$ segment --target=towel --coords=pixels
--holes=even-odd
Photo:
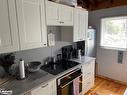
[[[124,94],[125,95],[127,95],[127,88]]]
[[[81,77],[78,77],[74,79],[73,82],[73,95],[83,95],[79,92],[79,88],[80,84],[79,86],[80,78]]]

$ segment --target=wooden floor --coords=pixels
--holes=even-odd
[[[123,95],[125,91],[125,90],[127,87],[127,86],[123,85],[120,84],[112,81],[107,80],[102,78],[96,77],[95,82],[95,86],[86,94],[84,95]],[[95,93],[97,94],[94,94]]]

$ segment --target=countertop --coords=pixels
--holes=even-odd
[[[93,60],[95,60],[95,58],[93,58],[84,56],[80,59],[70,59],[73,61],[81,63],[81,64],[78,65],[72,68],[61,73],[57,75],[53,75],[46,72],[42,70],[39,71],[39,72],[31,74],[27,79],[23,80],[17,80],[15,79],[10,81],[4,85],[0,86],[1,89],[9,90],[13,91],[13,94],[11,95],[22,95],[42,85],[50,81],[63,75],[77,68],[79,68],[84,64],[86,64]]]

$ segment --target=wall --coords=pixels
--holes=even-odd
[[[108,77],[114,79],[119,80],[125,82],[127,82],[127,74],[126,76],[127,70],[127,56],[126,58],[127,53],[125,50],[124,55],[124,60],[123,64],[118,64],[117,61],[117,50],[106,49],[102,48],[99,47],[100,39],[100,33],[101,35],[100,26],[100,19],[106,17],[120,16],[127,15],[127,6],[122,6],[124,7],[120,7],[105,9],[89,12],[89,25],[93,26],[94,29],[95,27],[97,34],[97,55],[96,53],[98,67],[97,68],[97,74]]]

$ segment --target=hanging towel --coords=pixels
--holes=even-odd
[[[78,77],[74,79],[73,82],[73,95],[83,95],[79,92],[79,88],[80,84],[79,86],[80,78]]]
[[[124,94],[125,95],[127,95],[127,88]]]

